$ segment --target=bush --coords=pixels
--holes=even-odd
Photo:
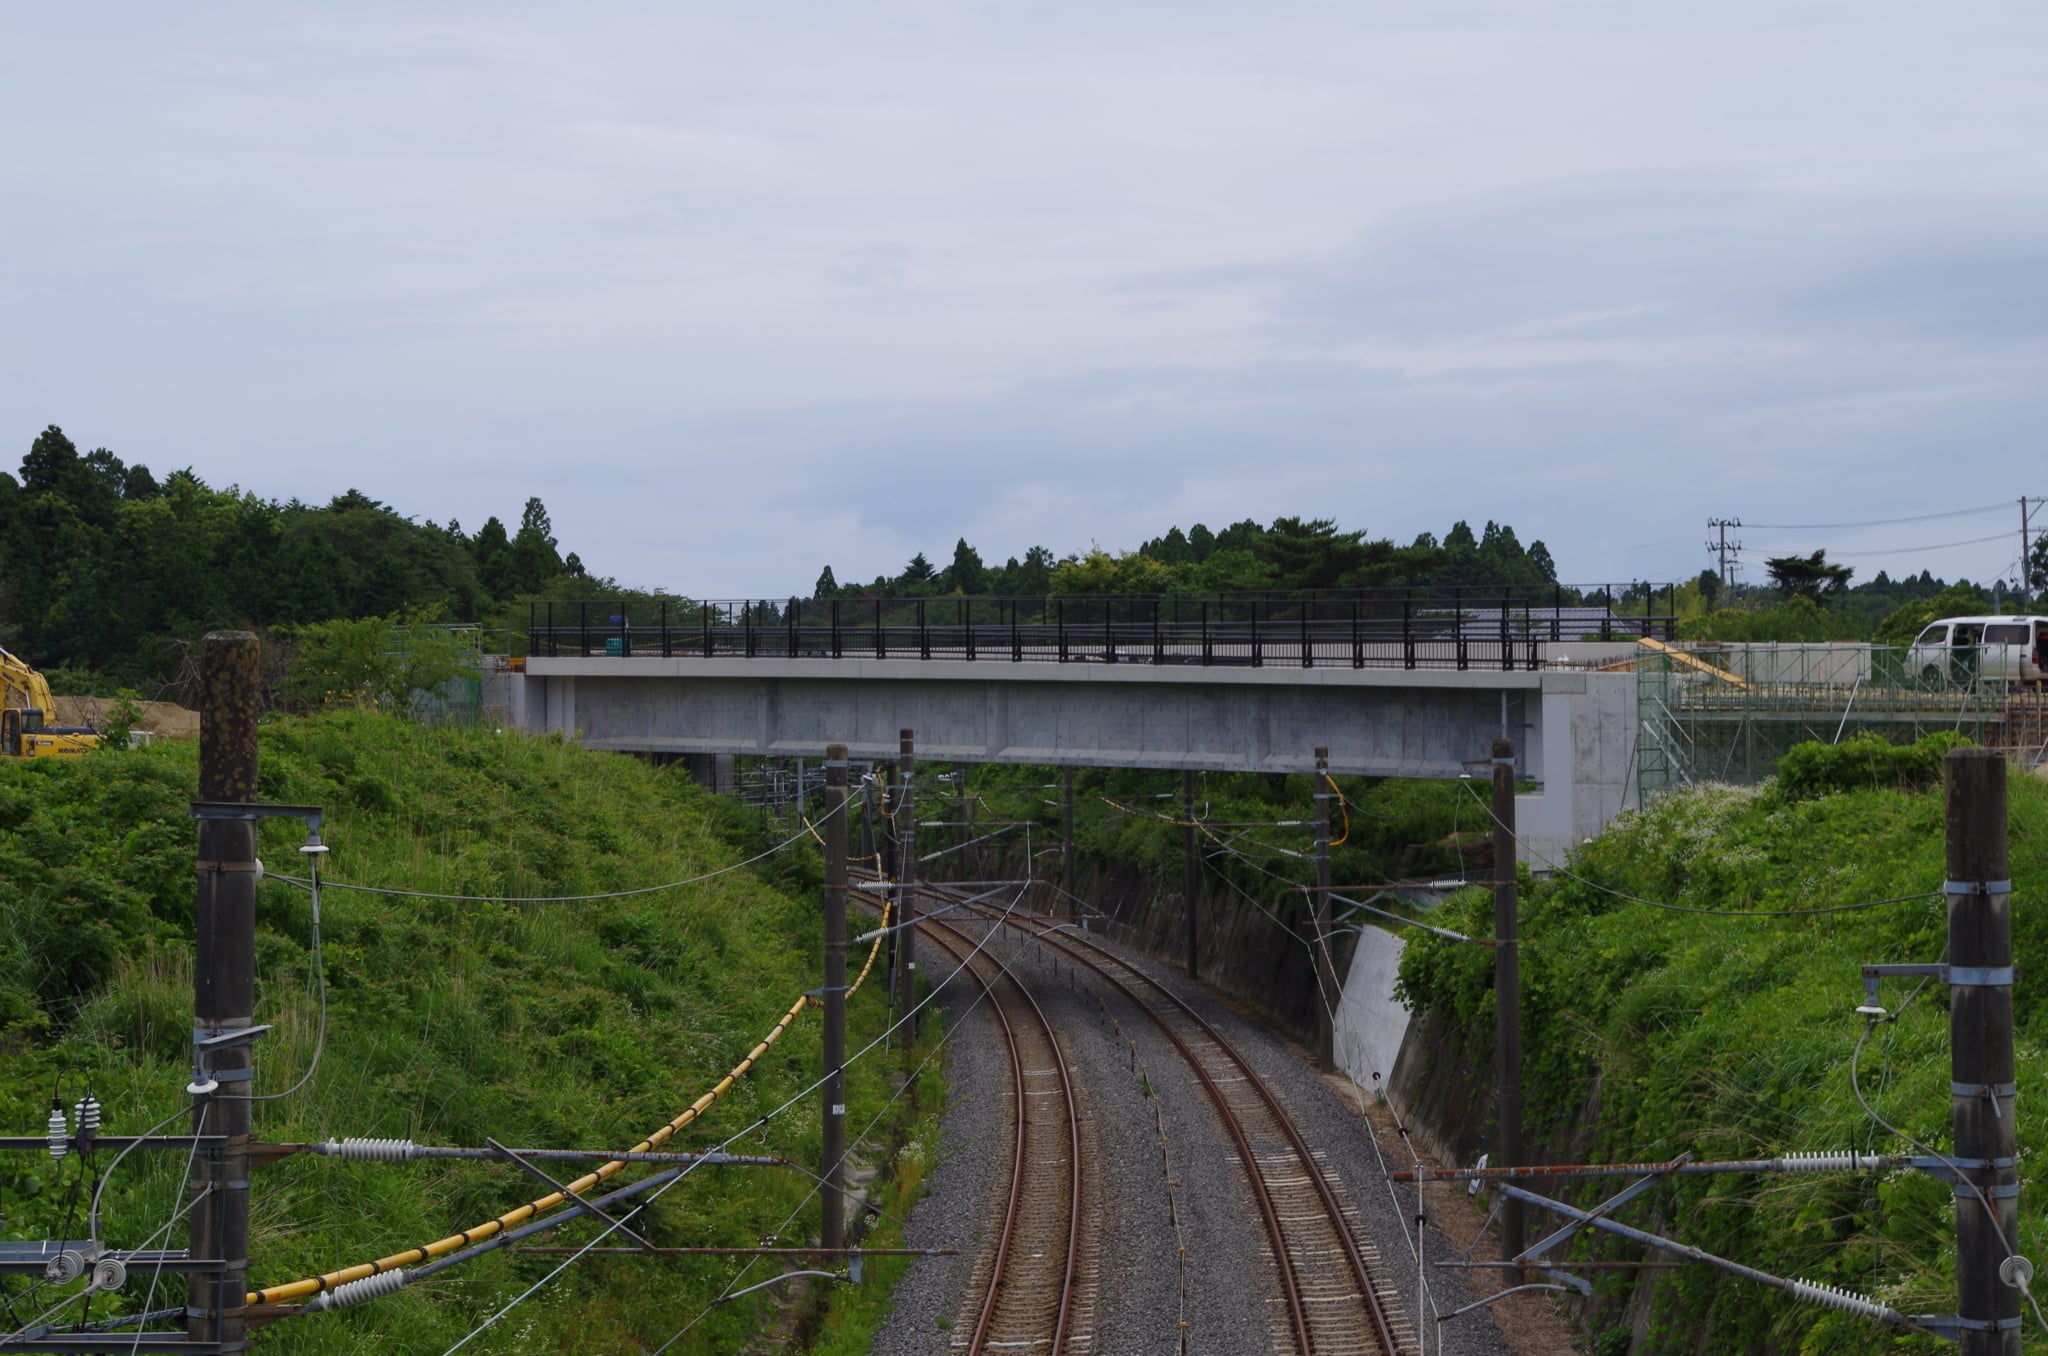
[[[1926,790],[1941,783],[1943,757],[1948,751],[1971,742],[1952,731],[1935,732],[1910,745],[1896,745],[1867,730],[1835,745],[1814,741],[1796,745],[1779,760],[1777,790],[1787,800],[1809,799],[1851,790],[1892,790],[1910,792]]]

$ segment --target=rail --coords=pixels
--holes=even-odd
[[[1640,615],[1618,610],[1614,589],[1460,589],[1237,594],[1203,596],[1048,595],[1031,597],[573,601],[531,603],[527,640],[532,657],[850,658],[1257,667],[1273,666],[1432,669],[1537,669],[1545,663],[1544,645],[1677,637],[1672,589],[1639,591],[1622,605],[1644,609]]]
[[[1305,1356],[1318,1351],[1361,1349],[1360,1337],[1388,1356],[1399,1350],[1371,1274],[1341,1207],[1309,1145],[1254,1067],[1221,1033],[1170,988],[1089,938],[1039,923],[983,916],[1017,929],[1097,975],[1155,1021],[1203,1086],[1237,1150],[1267,1232],[1296,1347]],[[1323,1259],[1340,1254],[1356,1292],[1357,1309],[1351,1309]],[[1199,1049],[1206,1046],[1220,1056],[1222,1067],[1212,1068]],[[1251,1096],[1233,1099],[1226,1088],[1248,1090]],[[1148,1001],[1139,990],[1150,991],[1160,1001]]]

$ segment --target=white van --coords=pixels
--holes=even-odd
[[[1975,678],[2011,682],[2041,683],[2048,670],[2048,616],[2016,615],[1955,617],[1932,622],[1908,649],[1908,673],[1929,685],[1967,682]]]

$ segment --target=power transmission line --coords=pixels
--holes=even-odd
[[[2008,504],[2002,503],[1966,509],[1888,519],[1856,522],[1789,524],[1750,523],[1749,526],[1760,530],[1836,530],[1898,525],[1974,515],[2006,510]]]

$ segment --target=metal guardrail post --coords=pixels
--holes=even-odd
[[[1358,601],[1354,598],[1350,607],[1352,666],[1356,669],[1362,669],[1365,664],[1364,648],[1360,628],[1360,613]]]
[[[1251,600],[1251,665],[1255,667],[1263,667],[1263,639],[1260,627],[1259,601],[1256,597]]]
[[[1412,593],[1404,599],[1402,607],[1402,636],[1404,668],[1411,671],[1417,668],[1417,660],[1415,640],[1413,629],[1413,606]]]
[[[831,601],[830,620],[830,644],[831,654],[834,659],[843,658],[843,636],[841,626],[841,609],[840,600],[835,598]]]
[[[965,658],[970,661],[976,660],[976,649],[971,601],[963,597],[960,602],[961,623],[964,633]]]
[[[672,656],[670,627],[669,626],[669,603],[665,600],[660,606],[660,622],[661,652],[664,659]]]
[[[1209,600],[1203,599],[1201,605],[1201,661],[1204,666],[1210,666],[1213,658],[1213,646],[1209,620]]]
[[[1500,604],[1499,632],[1500,640],[1500,653],[1499,666],[1504,671],[1510,671],[1515,667],[1510,619],[1510,602],[1504,598]]]
[[[1062,596],[1057,603],[1057,620],[1058,662],[1067,663],[1069,656],[1065,612],[1065,600]]]
[[[927,605],[925,600],[919,599],[916,604],[920,658],[926,660],[931,659],[931,650],[927,618]]]

